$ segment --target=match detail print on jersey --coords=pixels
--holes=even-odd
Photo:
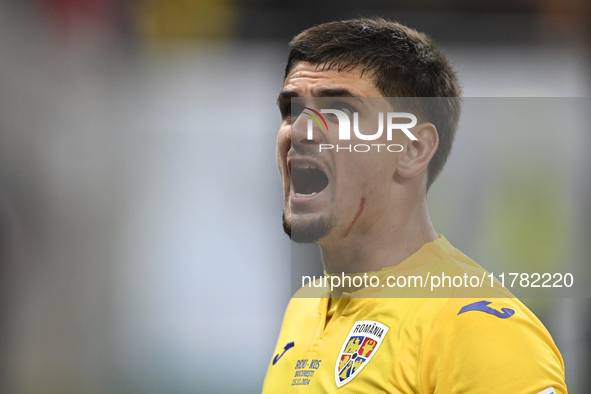
[[[336,384],[339,388],[347,383],[360,373],[362,369],[366,366],[377,351],[380,345],[383,341],[389,329],[388,327],[381,323],[374,321],[356,321],[344,342],[335,364],[335,380]]]

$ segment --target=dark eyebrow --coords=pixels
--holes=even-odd
[[[359,97],[352,93],[349,89],[343,88],[336,88],[332,89],[328,88],[326,89],[322,89],[317,92],[317,97],[344,97],[352,99],[357,102],[363,105],[363,106],[367,106],[363,100]]]
[[[277,99],[277,105],[279,105],[282,100],[290,99],[293,97],[299,97],[296,91],[281,91]]]
[[[355,97],[355,95],[349,90],[345,88],[338,88],[334,89],[328,88],[326,89],[321,89],[317,92],[316,96],[319,97]]]

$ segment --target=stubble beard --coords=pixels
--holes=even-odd
[[[333,213],[314,218],[310,220],[305,219],[297,221],[293,224],[291,214],[287,214],[284,208],[282,219],[284,232],[288,235],[292,242],[304,244],[317,242],[331,232],[336,223],[336,219]],[[302,156],[314,158],[322,162],[319,152],[312,148],[304,146],[296,146],[292,145],[288,156],[291,157],[297,153]],[[334,200],[331,201],[331,205],[334,201]]]
[[[292,223],[291,218],[288,218],[284,210],[282,217],[283,223],[283,228],[286,234],[290,237],[291,241],[302,244],[318,242],[319,240],[328,235],[335,225],[335,219],[333,215],[326,217],[321,217],[314,220],[305,220],[304,223]]]

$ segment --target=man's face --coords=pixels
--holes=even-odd
[[[279,99],[282,121],[277,140],[277,157],[284,188],[284,228],[295,242],[321,242],[347,237],[351,234],[366,231],[383,217],[391,207],[392,197],[391,185],[396,166],[396,153],[387,152],[383,147],[379,153],[375,150],[363,153],[332,149],[319,151],[320,144],[347,146],[362,143],[396,143],[400,141],[385,141],[385,135],[376,141],[361,141],[354,136],[348,141],[338,141],[338,124],[336,117],[324,114],[329,129],[314,126],[313,140],[307,138],[307,121],[310,117],[291,113],[291,97],[298,97],[297,103],[316,110],[333,108],[345,111],[353,119],[352,112],[359,112],[359,126],[375,132],[378,126],[378,112],[388,112],[389,107],[386,99],[359,100],[354,97],[383,97],[376,87],[370,73],[361,74],[359,69],[347,71],[323,70],[315,65],[300,61],[287,76]],[[371,101],[370,109],[367,101]]]

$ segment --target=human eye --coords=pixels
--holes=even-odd
[[[281,99],[279,100],[278,101],[278,105],[280,112],[282,120],[283,119],[289,118],[291,114],[291,99]]]
[[[341,111],[347,115],[348,117],[352,117],[354,112],[355,112],[354,108],[349,104],[342,102],[336,102],[331,105],[332,110],[333,109],[339,110]]]
[[[290,117],[293,119],[297,119],[299,116],[303,111],[305,107],[299,103],[295,102],[292,102],[290,106]]]
[[[353,118],[353,115],[355,111],[355,108],[349,104],[344,102],[340,102],[338,101],[333,103],[328,107],[331,109],[340,111],[345,114],[345,115],[351,119]],[[336,114],[332,113],[326,113],[326,115],[331,121],[336,122],[338,118]]]
[[[303,106],[297,103],[291,101],[291,99],[281,100],[279,106],[282,118],[283,119],[288,120],[292,120],[298,117],[303,110]]]

